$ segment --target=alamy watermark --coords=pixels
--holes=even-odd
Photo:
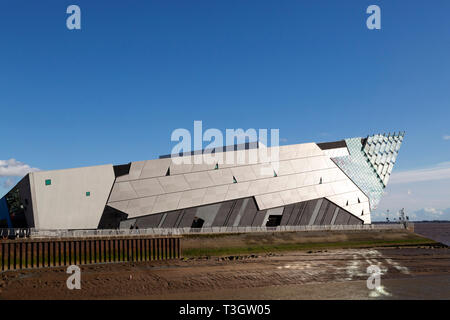
[[[79,266],[75,265],[71,265],[67,267],[66,273],[70,275],[66,281],[66,285],[69,290],[77,289],[77,290],[81,289],[81,270]]]
[[[366,19],[366,25],[369,30],[375,30],[373,29],[380,30],[381,28],[381,10],[379,6],[377,5],[371,5],[367,7],[366,13],[371,15]]]
[[[370,275],[366,282],[367,288],[370,290],[375,290],[381,287],[381,270],[378,266],[374,265],[370,265],[366,270],[369,275],[370,273]]]
[[[268,167],[261,167],[261,174],[273,174],[273,170],[278,171],[279,163],[279,129],[258,129],[250,128],[244,131],[244,129],[225,129],[225,136],[220,129],[210,128],[204,131],[202,121],[194,121],[193,135],[188,129],[183,128],[179,128],[173,131],[171,135],[171,142],[178,142],[172,149],[171,156],[173,165],[194,164],[221,165],[225,164],[230,165],[246,165],[262,163],[272,163],[272,169]],[[203,148],[204,142],[209,143]],[[194,151],[192,156],[185,156],[190,154]],[[268,137],[270,131],[270,144]]]
[[[66,18],[66,27],[70,30],[81,30],[81,8],[77,5],[72,4],[67,7],[66,13],[71,15]],[[377,5],[369,5],[366,10],[366,13],[371,15],[366,19],[366,25],[369,30],[381,30],[381,8]]]
[[[66,27],[70,30],[80,30],[81,28],[81,10],[79,6],[77,5],[69,5],[66,10],[66,13],[71,15],[66,19]]]

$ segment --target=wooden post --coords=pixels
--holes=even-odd
[[[51,265],[51,248],[50,250],[51,243],[49,242],[47,242],[47,252],[46,250],[47,258],[47,264],[49,268]]]
[[[29,243],[27,242],[23,243],[25,244],[25,268],[29,268],[28,263],[28,257],[29,247]]]
[[[109,246],[109,262],[115,261],[113,259],[113,243],[111,243],[115,240],[110,239],[108,240]]]
[[[11,258],[10,257],[11,245],[8,241],[7,246],[7,252],[8,250],[7,259],[7,270],[10,270],[10,262]]]
[[[38,269],[40,266],[40,252],[41,254],[40,246],[40,242],[37,242],[36,245],[37,250],[36,253],[36,263]]]
[[[23,244],[21,241],[19,244],[19,268],[22,269],[23,267],[23,260],[22,262],[23,256]]]
[[[1,257],[1,269],[3,272],[4,268],[4,255],[5,251],[4,246],[4,242],[1,242],[0,247],[1,253],[0,251]]]
[[[14,242],[12,243],[13,247],[13,269],[15,270],[16,268],[17,254],[16,255],[17,247],[16,242]]]

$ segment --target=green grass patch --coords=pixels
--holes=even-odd
[[[335,242],[309,243],[290,243],[282,244],[252,245],[235,247],[203,248],[185,248],[182,253],[183,257],[216,256],[221,256],[245,254],[277,252],[298,251],[302,251],[314,249],[327,249],[350,248],[386,247],[397,246],[438,245],[439,243],[432,240],[424,239],[407,239],[386,241],[386,240],[355,241]]]

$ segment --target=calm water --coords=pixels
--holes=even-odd
[[[414,232],[418,234],[439,242],[443,243],[450,246],[450,222],[441,223],[429,222],[420,223],[414,222]]]

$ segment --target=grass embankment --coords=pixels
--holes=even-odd
[[[328,249],[363,248],[403,246],[439,245],[439,243],[407,231],[375,231],[355,232],[330,231],[326,232],[298,232],[263,234],[247,234],[195,235],[184,237],[182,248],[183,257],[216,256],[239,255],[245,254],[266,253]]]

